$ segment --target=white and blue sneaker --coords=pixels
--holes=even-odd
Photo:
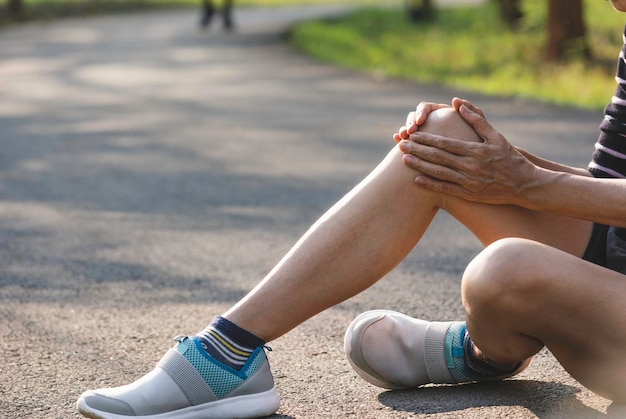
[[[176,337],[177,345],[166,353],[153,370],[133,383],[120,387],[85,391],[77,401],[78,412],[89,418],[100,419],[165,419],[174,418],[181,419],[204,418],[251,418],[271,415],[277,411],[279,404],[279,399],[263,346],[256,348],[242,369],[238,371],[222,364],[214,359],[204,351],[196,337]]]
[[[468,382],[500,380],[517,374],[527,367],[531,359],[523,361],[510,371],[502,371],[486,365],[481,369],[477,369],[473,363],[470,370],[467,352],[470,343],[465,322],[431,322],[413,318],[397,312],[385,310],[373,310],[361,314],[355,318],[346,331],[344,341],[344,350],[353,369],[364,379],[370,383],[383,388],[392,389],[413,389],[426,384],[455,384]]]

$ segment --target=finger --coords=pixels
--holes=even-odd
[[[407,139],[409,135],[407,134],[405,130],[403,131],[401,130],[393,135],[393,138],[396,143],[398,143],[403,140]]]
[[[413,162],[414,166],[410,166],[416,170],[422,169],[429,170],[429,174],[434,177],[439,178],[440,174],[432,172],[436,166],[443,168],[456,175],[445,177],[445,180],[459,182],[463,182],[463,186],[467,188],[469,186],[474,187],[474,181],[485,177],[484,171],[479,164],[476,163],[477,159],[474,157],[461,156],[442,150],[436,148],[414,143],[407,144],[403,141],[400,148],[407,156],[407,161]]]
[[[455,156],[474,156],[478,154],[478,148],[482,143],[445,137],[433,134],[422,132],[417,132],[412,134],[408,137],[409,143],[406,147],[410,153],[418,152],[418,150],[423,150],[411,145],[411,143],[429,147],[430,153],[434,153],[438,150],[449,153]]]
[[[463,173],[448,167],[439,164],[435,164],[417,157],[411,154],[405,154],[402,158],[403,163],[408,167],[419,172],[420,174],[437,181],[442,181],[455,184],[460,185],[467,181],[467,177]]]
[[[451,104],[454,109],[458,112],[459,111],[459,107],[466,102],[467,102],[466,100],[456,97],[455,96],[452,100]]]
[[[426,120],[429,114],[434,111],[443,108],[449,108],[451,105],[443,104],[439,104],[431,102],[422,102],[416,107],[416,111],[414,113],[414,119],[415,125],[419,126],[423,124]]]
[[[489,140],[493,142],[497,140],[501,137],[498,131],[493,128],[486,119],[483,114],[476,110],[476,108],[464,104],[459,107],[459,112],[465,121],[472,126],[475,131],[485,142]]]
[[[470,196],[466,192],[461,186],[451,183],[437,180],[426,176],[420,175],[415,178],[415,183],[427,189],[435,192],[458,197],[469,200]]]
[[[411,155],[404,155],[402,161],[408,167],[419,172],[415,179],[415,183],[432,191],[445,194],[459,197],[468,200],[472,200],[473,195],[469,193],[467,189],[462,186],[462,181],[467,180],[457,173],[447,168],[435,165],[431,165],[426,162],[422,162],[418,159]],[[455,180],[444,180],[446,178]]]
[[[400,140],[406,139],[409,137],[409,133],[407,131],[406,126],[402,126],[404,127],[400,127],[396,135],[397,135]],[[394,137],[395,139],[395,136]]]
[[[417,131],[418,127],[416,123],[415,124],[416,112],[414,111],[409,113],[406,119],[405,126],[406,132],[408,136],[412,133]]]
[[[405,126],[408,127],[414,124],[415,122],[416,113],[417,112],[413,111],[408,114],[406,119]]]
[[[478,107],[469,101],[461,98],[455,97],[452,101],[452,106],[455,110],[460,111],[460,106],[464,105],[483,117],[485,117],[484,112]]]

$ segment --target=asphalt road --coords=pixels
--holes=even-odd
[[[548,158],[580,166],[588,163],[601,114],[482,96],[362,74],[317,63],[293,51],[282,34],[294,21],[341,11],[341,7],[320,8],[237,11],[238,30],[228,35],[219,30],[197,31],[195,11],[165,12],[36,23],[0,32],[0,417],[75,418],[74,401],[84,389],[124,384],[147,372],[170,346],[174,335],[196,332],[258,282],[317,217],[364,176],[392,145],[391,135],[420,100],[449,101],[455,94],[473,99],[511,141]],[[548,352],[541,353],[518,379],[494,384],[428,388],[407,392],[389,392],[367,385],[352,372],[342,354],[342,335],[352,318],[365,309],[389,308],[432,320],[462,319],[459,285],[464,266],[481,249],[477,241],[446,214],[441,214],[413,253],[391,274],[366,292],[315,317],[271,344],[270,359],[282,399],[277,417],[298,418],[512,417],[517,418],[605,418],[609,402],[590,393],[570,378]]]

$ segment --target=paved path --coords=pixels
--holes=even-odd
[[[436,87],[376,78],[316,63],[287,47],[281,34],[295,20],[342,10],[323,8],[237,11],[238,30],[230,36],[217,30],[198,32],[194,11],[168,12],[33,24],[0,32],[0,412],[2,417],[66,418],[75,416],[73,402],[87,388],[125,383],[150,369],[179,333],[194,333],[250,289],[324,210],[365,175],[392,145],[391,133],[402,123],[407,112],[420,100],[448,101],[456,92]],[[442,213],[422,242],[399,268],[365,293],[318,316],[274,343],[270,357],[282,398],[280,417],[302,418],[495,417],[603,417],[609,403],[583,389],[566,374],[548,353],[542,353],[519,379],[495,384],[423,389],[409,392],[386,392],[363,383],[349,368],[341,350],[343,329],[356,314],[369,308],[390,308],[431,319],[460,319],[459,279],[465,265],[480,249],[476,240]],[[464,94],[481,105],[493,121],[512,141],[550,158],[585,165],[595,138],[599,114]]]

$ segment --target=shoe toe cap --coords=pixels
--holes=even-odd
[[[77,407],[80,412],[84,414],[94,413],[94,411],[104,412],[126,416],[135,416],[135,412],[129,404],[122,400],[117,399],[100,393],[96,390],[84,392],[77,401]]]
[[[356,318],[346,332],[345,345],[345,350],[350,363],[358,374],[367,381],[380,387],[392,389],[401,389],[414,388],[429,382],[423,359],[423,336],[428,322],[410,318],[399,313],[383,310],[375,310],[364,313]]]
[[[77,403],[79,411],[87,410],[89,412],[124,415],[129,416],[146,416],[175,411],[190,406],[189,400],[170,376],[160,368],[156,368],[131,384],[118,387],[93,390],[84,392]]]

